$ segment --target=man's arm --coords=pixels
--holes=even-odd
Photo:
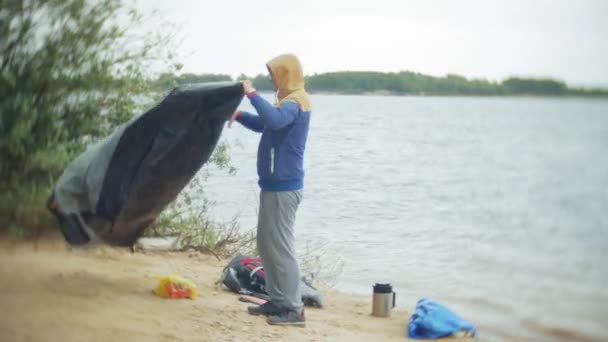
[[[238,111],[240,112],[235,113],[235,120],[241,124],[245,127],[255,132],[261,133],[264,129],[264,125],[262,121],[259,116],[243,111]]]
[[[280,129],[294,122],[300,111],[298,104],[294,102],[286,102],[278,107],[272,105],[262,97],[254,93],[253,96],[249,97],[252,105],[256,108],[259,118],[263,124],[271,129],[276,130]]]

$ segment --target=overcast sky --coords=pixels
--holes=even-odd
[[[455,73],[470,77],[500,80],[509,76],[550,76],[578,86],[608,86],[608,0],[371,0],[308,0],[304,1],[272,0],[223,1],[191,0],[141,0],[139,7],[146,12],[157,8],[165,19],[178,24],[183,40],[179,51],[185,72],[206,73],[225,73],[235,76],[243,72],[250,75],[265,73],[265,61],[277,54],[291,51],[301,58],[306,74],[346,70],[392,71],[409,70],[436,75]]]

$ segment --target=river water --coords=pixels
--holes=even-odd
[[[339,290],[371,298],[372,285],[379,281],[390,281],[398,293],[398,306],[411,312],[419,298],[426,297],[440,301],[474,324],[486,341],[559,341],[608,339],[608,120],[608,101],[589,99],[438,97],[395,97],[314,95],[311,127],[305,160],[306,168],[304,200],[298,212],[297,227],[298,247],[303,252],[321,246],[323,261],[329,268],[338,261],[345,263],[334,284]],[[258,191],[255,158],[259,136],[237,124],[225,130],[222,140],[234,145],[231,150],[232,162],[239,170],[235,177],[213,171],[206,184],[206,196],[215,202],[211,212],[216,220],[228,220],[237,214],[243,229],[255,227]],[[241,108],[252,110],[245,100]]]

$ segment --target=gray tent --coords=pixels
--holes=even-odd
[[[47,204],[48,208],[57,218],[66,241],[72,245],[84,245],[98,241],[119,246],[132,246],[143,233],[145,229],[181,191],[210,157],[218,141],[225,123],[241,102],[243,95],[242,84],[230,82],[203,84],[175,89],[154,108],[116,129],[113,134],[92,145],[68,165],[56,184]]]

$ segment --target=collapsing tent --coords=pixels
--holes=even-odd
[[[175,199],[211,155],[219,139],[225,123],[237,108],[244,96],[241,83],[226,82],[194,85],[175,89],[155,107],[120,127],[109,136],[90,147],[69,164],[57,182],[48,202],[48,208],[57,218],[66,241],[72,245],[83,245],[93,242],[102,242],[119,246],[132,246],[166,206]]]

